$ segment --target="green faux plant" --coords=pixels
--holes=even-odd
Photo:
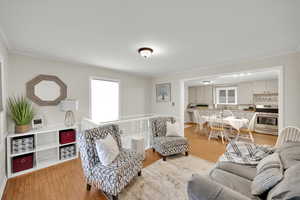
[[[10,97],[8,100],[8,107],[10,112],[10,116],[17,126],[27,125],[31,124],[31,122],[34,116],[34,110],[30,101],[28,100],[23,96],[18,96],[20,97]]]

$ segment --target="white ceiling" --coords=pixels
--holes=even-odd
[[[300,0],[228,0],[224,1],[216,0],[191,0],[187,1],[179,0],[91,0],[87,1],[79,0],[0,0],[0,25],[8,41],[10,51],[34,54],[57,58],[151,76],[173,72],[178,72],[191,69],[199,69],[208,65],[248,58],[256,58],[262,56],[269,56],[296,50],[300,44]],[[154,48],[154,56],[147,61],[137,54],[137,48],[147,46]]]
[[[252,81],[269,80],[278,79],[279,73],[279,71],[275,70],[271,70],[269,71],[263,71],[251,72],[237,73],[222,75],[218,75],[202,78],[187,81],[184,83],[188,86],[204,86],[203,80],[204,81],[211,81],[211,84],[215,85],[228,84],[236,84],[236,83]]]

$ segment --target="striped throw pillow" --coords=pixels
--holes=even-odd
[[[251,193],[254,195],[261,195],[266,192],[272,188],[279,182],[283,179],[283,170],[280,158],[278,153],[274,153],[261,160],[260,162],[257,166],[257,173],[251,185]]]

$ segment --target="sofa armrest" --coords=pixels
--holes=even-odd
[[[207,177],[201,176],[197,174],[193,174],[191,179],[188,182],[187,190],[188,194],[189,200],[237,200],[250,200],[249,198],[218,183],[211,180]]]

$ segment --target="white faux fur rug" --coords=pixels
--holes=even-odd
[[[191,177],[193,173],[206,174],[213,166],[215,164],[207,161],[190,155],[191,156],[178,156],[167,158],[167,162],[161,160],[157,161],[153,164],[143,169],[141,177],[137,177],[123,190],[119,196],[119,200],[187,200],[187,182]]]

